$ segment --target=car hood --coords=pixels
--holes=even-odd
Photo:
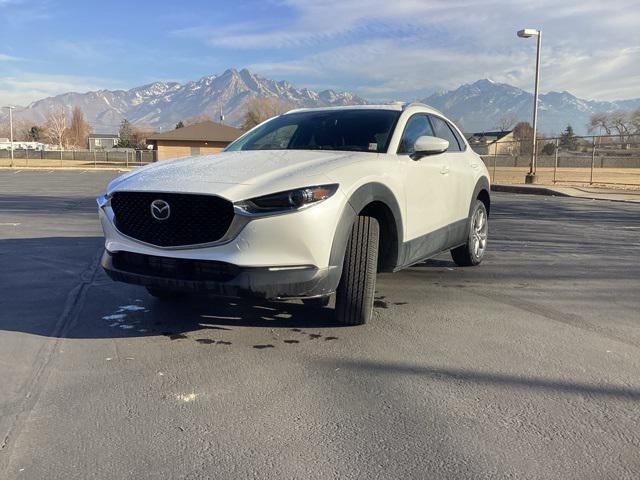
[[[363,155],[370,157],[373,153],[287,150],[261,151],[237,151],[166,161],[160,161],[132,171],[112,181],[107,190],[108,195],[118,191],[155,191],[185,193],[215,194],[234,201],[277,191],[317,184],[331,182],[328,172],[340,165],[358,161]]]

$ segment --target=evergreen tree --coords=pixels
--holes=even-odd
[[[560,145],[570,150],[575,150],[577,146],[577,140],[572,127],[569,124],[561,134],[560,139]]]
[[[179,129],[184,127],[185,126],[182,120],[180,121],[175,125],[175,129]]]
[[[116,147],[123,148],[134,148],[134,143],[133,134],[134,136],[133,128],[130,122],[126,118],[121,121],[119,132],[119,141]]]
[[[34,142],[39,142],[43,140],[44,134],[44,130],[41,126],[34,125],[28,130],[27,135],[28,140]]]
[[[555,153],[555,145],[556,144],[548,142],[550,143],[545,143],[543,147],[541,153],[544,155],[554,155]]]

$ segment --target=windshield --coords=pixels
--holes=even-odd
[[[392,110],[374,109],[350,109],[301,112],[282,115],[271,120],[235,141],[227,147],[226,151],[253,150],[332,150],[380,153],[386,152],[394,126],[401,112]]]

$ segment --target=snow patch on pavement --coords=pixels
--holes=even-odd
[[[196,398],[200,395],[195,393],[192,393],[188,394],[178,394],[176,395],[176,399],[185,403],[188,403],[196,399]]]
[[[102,317],[103,320],[111,322],[109,325],[110,328],[119,328],[123,330],[130,330],[134,329],[136,325],[140,323],[140,320],[129,319],[128,315],[133,313],[133,314],[141,312],[145,313],[150,311],[143,306],[131,304],[129,305],[122,305],[118,306],[115,312],[111,314]],[[147,331],[146,329],[137,329],[138,332],[143,333]],[[135,302],[140,302],[142,301],[136,298]]]

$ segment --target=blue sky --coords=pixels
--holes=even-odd
[[[129,88],[158,80],[188,81],[210,74],[219,74],[229,67],[244,68],[276,80],[286,79],[301,87],[352,90],[368,99],[413,99],[441,88],[452,88],[484,77],[532,90],[535,41],[516,38],[515,31],[523,26],[543,29],[542,91],[567,90],[583,98],[607,100],[640,97],[640,0],[615,0],[615,5],[599,0],[528,1],[488,0],[327,0],[322,2],[302,0],[222,1],[126,1],[0,0],[0,103],[26,104],[44,96],[103,88]]]

